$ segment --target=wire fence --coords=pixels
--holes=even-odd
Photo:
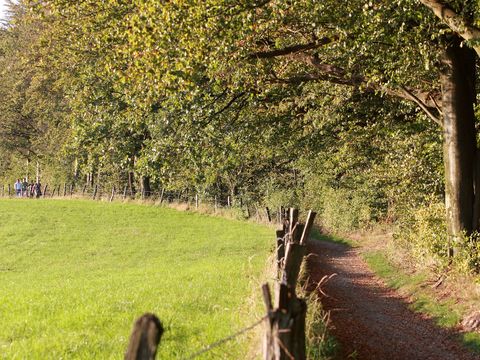
[[[80,186],[72,184],[48,184],[36,186],[32,183],[24,190],[17,192],[14,185],[8,184],[4,184],[0,185],[0,196],[4,198],[27,198],[31,199],[40,198],[74,198],[89,199],[99,201],[139,200],[162,204],[170,204],[174,203],[185,204],[191,209],[199,209],[205,207],[211,208],[214,212],[226,209],[234,209],[241,212],[242,216],[249,219],[254,218],[259,221],[266,222],[281,222],[281,209],[276,209],[272,210],[256,201],[251,201],[242,195],[230,196],[201,195],[190,191],[183,191],[162,189],[156,191],[134,190],[127,185],[119,187],[113,186],[109,187],[96,184],[94,185],[84,185]]]

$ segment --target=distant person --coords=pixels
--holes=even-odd
[[[14,189],[17,197],[21,197],[22,193],[22,184],[20,180],[21,179],[17,179],[17,180],[14,185]]]
[[[28,190],[27,192],[28,186],[28,182],[26,178],[24,178],[22,184],[22,196],[28,197]]]
[[[35,185],[35,197],[38,198],[42,195],[41,186],[40,180],[38,180]]]
[[[29,186],[29,195],[32,199],[34,197],[35,187],[35,183],[32,182]]]

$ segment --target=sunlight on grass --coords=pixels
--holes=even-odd
[[[386,282],[389,287],[400,290],[410,296],[413,301],[410,307],[414,311],[422,313],[432,317],[438,326],[449,328],[454,327],[459,323],[461,316],[458,307],[453,300],[449,300],[437,301],[434,297],[428,290],[423,288],[422,285],[426,280],[426,274],[406,274],[391,264],[384,254],[378,251],[374,251],[363,254],[364,259],[372,270]],[[472,333],[464,333],[462,337],[464,344],[470,348],[480,352],[480,335]]]
[[[272,231],[262,226],[149,206],[130,204],[51,200],[0,200],[0,316],[2,323],[0,330],[0,358],[15,358],[44,359],[48,358],[119,359],[123,356],[134,319],[146,311],[157,313],[167,330],[160,348],[159,358],[171,359],[183,357],[247,324],[254,317],[241,310],[252,291],[252,280],[261,276],[272,240]],[[229,358],[242,358],[242,344],[234,342],[223,347]]]

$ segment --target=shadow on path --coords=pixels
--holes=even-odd
[[[323,309],[330,312],[330,330],[342,346],[338,359],[363,359],[367,360],[386,359],[410,360],[414,359],[451,360],[476,359],[480,358],[469,351],[458,340],[458,333],[436,326],[433,320],[408,308],[408,301],[389,288],[371,272],[359,255],[357,250],[344,245],[322,241],[312,241],[309,245],[309,256],[307,260],[307,267],[313,284],[317,284],[325,275],[337,274],[322,286],[322,291],[329,296],[322,296]]]

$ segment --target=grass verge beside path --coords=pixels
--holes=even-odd
[[[156,313],[167,329],[160,347],[159,358],[170,359],[182,358],[256,320],[246,304],[252,290],[252,285],[261,275],[272,244],[272,230],[263,226],[150,206],[86,201],[13,199],[0,201],[0,344],[0,358],[13,359],[79,358],[88,359],[117,359],[123,357],[134,319],[146,311]],[[246,343],[232,342],[201,358],[220,358],[243,359]]]
[[[354,240],[317,233],[316,238],[323,241],[328,241],[342,244],[347,246],[359,248],[361,255],[372,271],[385,281],[387,286],[396,290],[403,295],[409,297],[412,302],[409,307],[414,311],[425,314],[435,320],[438,326],[446,328],[453,328],[457,327],[465,311],[465,309],[461,302],[456,301],[453,297],[443,297],[439,299],[433,288],[427,284],[430,274],[424,271],[410,271],[394,264],[388,257],[386,251],[378,248],[378,244],[370,248],[368,243],[366,244],[360,240]],[[475,352],[480,354],[480,334],[472,332],[466,332],[460,334],[463,343],[469,348]]]

